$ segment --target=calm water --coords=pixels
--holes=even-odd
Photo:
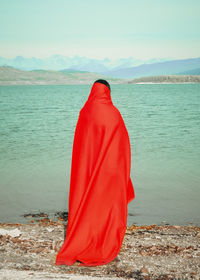
[[[136,198],[129,205],[128,224],[160,224],[164,221],[170,224],[181,224],[186,225],[190,223],[200,225],[199,211],[200,185],[200,131],[199,127],[200,121],[200,84],[152,84],[150,85],[112,85],[111,96],[114,104],[120,111],[123,117],[129,133],[132,150],[132,162],[131,177],[135,188]],[[53,213],[60,210],[67,211],[68,193],[70,178],[71,158],[74,132],[79,112],[87,99],[90,91],[90,85],[66,85],[64,86],[0,86],[0,93],[0,222],[25,222],[21,216],[25,213],[42,211]]]

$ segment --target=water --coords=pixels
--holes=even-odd
[[[164,221],[170,224],[179,224],[186,225],[190,223],[200,225],[199,213],[200,183],[199,169],[200,165],[200,131],[199,127],[200,121],[200,84],[157,84],[129,85],[112,85],[111,96],[114,104],[121,112],[129,133],[132,151],[132,159],[131,176],[135,189],[136,198],[129,204],[128,224],[160,224]],[[58,211],[67,211],[72,149],[74,132],[79,112],[87,99],[91,86],[87,85],[39,86],[0,86],[0,93],[0,198],[0,222],[23,222],[27,221],[20,215],[26,213],[43,211],[49,213],[54,213]]]

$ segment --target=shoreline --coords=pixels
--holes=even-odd
[[[1,222],[0,223],[0,224],[15,225],[13,224],[19,225],[28,224],[32,223],[33,224],[44,222],[48,223],[60,221],[64,223],[66,223],[68,219],[68,213],[67,211],[47,212],[41,211],[39,212],[36,211],[32,212],[27,212],[16,217],[13,221],[7,222],[6,220]],[[130,221],[130,217],[135,216],[134,214],[130,213],[128,213],[127,218],[127,227],[129,227],[133,224],[138,227],[141,227],[152,226],[152,223],[145,223],[143,222],[139,223],[135,221],[134,220]],[[179,223],[178,226],[185,227],[189,227],[191,226],[199,228],[200,227],[200,223],[188,221],[189,222]],[[161,220],[153,225],[157,226],[173,226],[177,223],[173,223],[166,220]]]
[[[106,280],[113,279],[147,279],[145,280],[161,279],[166,280],[171,279],[199,279],[200,275],[200,248],[199,244],[200,236],[200,227],[195,226],[167,225],[151,225],[135,226],[137,225],[127,226],[126,233],[119,253],[116,259],[105,265],[93,267],[81,266],[76,263],[71,266],[56,266],[55,261],[56,255],[64,240],[66,231],[66,226],[65,219],[59,218],[56,222],[44,217],[36,223],[31,222],[26,224],[15,223],[0,223],[0,278],[7,279],[12,279],[13,273],[15,273],[15,279],[94,279],[98,279],[101,277]]]

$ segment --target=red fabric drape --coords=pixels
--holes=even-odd
[[[129,137],[125,124],[119,111],[113,104],[111,99],[109,87],[101,83],[97,82],[93,84],[89,97],[79,114],[74,137],[72,156],[70,186],[67,230],[65,240],[56,257],[56,265],[71,265],[77,260],[82,262],[78,265],[92,266],[103,265],[113,260],[117,255],[120,249],[124,236],[127,224],[127,204],[135,198],[134,188],[130,177],[131,159],[131,153]]]

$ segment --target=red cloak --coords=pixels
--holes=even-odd
[[[134,188],[130,178],[131,160],[131,153],[129,136],[123,119],[118,109],[113,105],[110,94],[110,89],[102,83],[97,82],[93,84],[89,97],[80,111],[74,137],[72,156],[69,201],[67,230],[65,240],[56,257],[56,265],[71,265],[77,260],[81,262],[79,265],[92,266],[102,265],[111,261],[117,256],[122,244],[127,224],[127,204],[135,198]]]

